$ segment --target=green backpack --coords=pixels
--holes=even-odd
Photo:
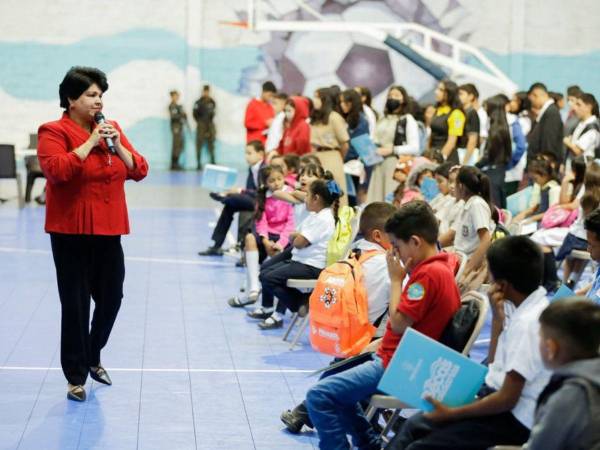
[[[334,234],[328,243],[327,252],[327,266],[345,258],[352,241],[353,234],[352,225],[353,219],[356,214],[353,208],[348,206],[342,206],[338,212],[338,219]]]

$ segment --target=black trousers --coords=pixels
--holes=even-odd
[[[531,431],[523,425],[509,412],[496,415],[474,418],[439,424],[434,423],[425,418],[422,413],[410,417],[399,432],[386,447],[386,450],[444,450],[448,449],[465,450],[485,450],[496,445],[520,445],[526,442]]]
[[[495,166],[482,171],[490,178],[491,190],[491,195],[493,203],[499,208],[506,208],[506,199],[505,180],[506,171],[505,166]]]
[[[281,257],[282,259],[266,268],[262,268],[259,276],[262,287],[262,307],[269,308],[273,306],[275,296],[279,299],[276,309],[277,313],[284,314],[287,308],[296,313],[306,295],[294,288],[290,288],[286,285],[288,279],[317,279],[322,269],[311,266],[289,259],[283,259],[286,253],[285,251],[275,257]]]
[[[61,305],[61,365],[66,378],[70,384],[81,385],[85,383],[90,366],[100,365],[100,352],[107,342],[120,307],[123,294],[123,284],[125,275],[124,258],[120,236],[69,235],[52,233],[50,237],[52,250],[56,271],[58,288]],[[90,328],[90,298],[94,300],[95,306]]]
[[[234,218],[234,214],[243,211],[254,211],[255,207],[255,200],[252,196],[245,194],[234,194],[226,197],[222,202],[224,206],[219,217],[211,238],[214,242],[214,247],[220,248],[223,244]]]

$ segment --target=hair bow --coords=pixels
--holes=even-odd
[[[327,183],[327,188],[329,192],[332,196],[341,197],[342,193],[342,192],[339,186],[335,180],[329,180]]]

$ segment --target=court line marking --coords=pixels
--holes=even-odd
[[[169,373],[313,373],[316,369],[309,370],[307,369],[221,369],[183,368],[115,368],[107,367],[107,370],[114,372],[146,372]],[[62,368],[58,367],[15,366],[0,366],[0,370],[13,371],[62,371]]]
[[[233,267],[232,263],[197,260],[193,260],[170,258],[157,258],[149,257],[127,256],[125,258],[126,261],[146,262],[150,262],[168,264],[198,265],[202,266],[225,267]],[[15,248],[11,247],[0,247],[0,252],[9,253],[40,254],[51,255],[51,252],[47,250]]]

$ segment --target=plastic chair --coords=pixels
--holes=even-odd
[[[24,158],[27,173],[26,178],[25,201],[28,204],[31,200],[31,193],[36,179],[39,178],[45,178],[45,177],[41,169],[37,155],[31,155]],[[29,144],[28,149],[37,149],[38,138],[37,134],[29,134]]]
[[[571,275],[573,281],[575,285],[578,283],[583,273],[589,264],[592,260],[590,253],[586,251],[580,250],[572,250],[570,254],[567,257],[567,258],[581,261],[582,263],[577,271],[574,272],[574,276]]]
[[[299,319],[302,318],[297,331],[290,345],[290,350],[294,349],[298,341],[304,332],[309,322],[308,308],[300,308],[299,311],[293,314],[289,325],[282,339],[286,341]],[[295,288],[308,295],[314,288],[317,282],[317,279],[288,279],[286,285],[291,288]],[[347,258],[349,255],[354,241],[358,233],[360,218],[360,210],[355,207],[355,215],[350,222],[352,231],[351,237],[348,245],[345,249],[343,258]]]
[[[511,211],[507,209],[502,209],[501,211],[503,212],[504,218],[504,222],[503,224],[508,230],[512,222],[513,216],[513,215]]]
[[[11,144],[0,144],[0,179],[15,179],[17,186],[17,193],[19,208],[24,208],[24,201],[22,193],[22,183],[21,176],[16,169],[16,161],[15,146]]]
[[[381,433],[381,437],[387,442],[387,435],[392,428],[399,417],[402,409],[410,408],[410,406],[392,396],[376,394],[371,397],[369,406],[366,413],[367,420],[371,421],[377,411],[381,409],[393,409],[394,413],[388,421]],[[474,291],[468,291],[461,299],[461,305],[465,305],[474,302],[479,311],[474,327],[469,337],[465,343],[461,353],[467,357],[483,327],[486,319],[489,307],[488,299],[481,293]]]
[[[454,252],[459,258],[460,260],[460,264],[458,269],[455,275],[455,280],[459,280],[464,272],[468,260],[468,256],[464,253],[460,252]]]

